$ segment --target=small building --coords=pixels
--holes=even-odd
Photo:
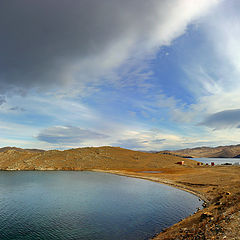
[[[214,166],[216,164],[213,162],[211,162],[211,166]]]
[[[182,165],[184,165],[184,161],[181,161],[177,162],[177,164]]]

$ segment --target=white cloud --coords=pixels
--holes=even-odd
[[[239,25],[240,21],[239,12],[239,1],[232,0],[234,1],[221,1],[217,8],[208,15],[201,23],[201,30],[204,34],[208,44],[205,49],[203,49],[202,56],[195,56],[193,62],[185,66],[185,70],[189,77],[186,85],[196,98],[196,104],[192,105],[190,110],[202,113],[204,118],[208,114],[213,114],[219,112],[228,110],[239,109],[240,105],[240,80],[240,44],[239,40],[240,36],[240,32]]]

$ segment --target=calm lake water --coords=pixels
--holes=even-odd
[[[191,158],[192,160],[196,160],[200,162],[202,162],[206,164],[206,163],[210,164],[212,162],[216,163],[215,164],[215,165],[219,165],[227,163],[236,164],[240,163],[240,158]]]
[[[186,192],[164,185],[144,180],[112,175],[111,174],[88,172],[60,172],[56,171],[50,172],[25,171],[19,172],[8,172],[2,171],[0,174],[0,240],[40,239],[77,240],[83,239],[86,240],[94,239],[105,240],[134,240],[147,239],[151,237],[156,233],[193,213],[202,203],[197,197]]]

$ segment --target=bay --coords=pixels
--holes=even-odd
[[[106,240],[110,239],[121,240],[149,239],[163,229],[175,223],[193,213],[202,203],[197,197],[191,194],[175,188],[157,183],[140,179],[126,177],[103,173],[70,171],[2,171],[0,174],[0,239],[5,240],[16,239],[14,240],[46,239],[75,240],[80,239],[89,240],[93,239]]]

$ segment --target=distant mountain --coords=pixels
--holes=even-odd
[[[236,145],[223,146],[213,147],[208,147],[202,146],[204,147],[190,148],[172,151],[161,151],[158,153],[166,154],[175,155],[173,156],[190,157],[194,157],[199,158],[203,157],[212,158],[240,158],[240,144]]]
[[[25,149],[14,147],[2,147],[4,148],[0,148],[0,152],[5,152],[11,150],[22,152],[27,152],[25,151],[30,152],[40,152],[38,153],[43,152],[46,150],[38,149]]]

